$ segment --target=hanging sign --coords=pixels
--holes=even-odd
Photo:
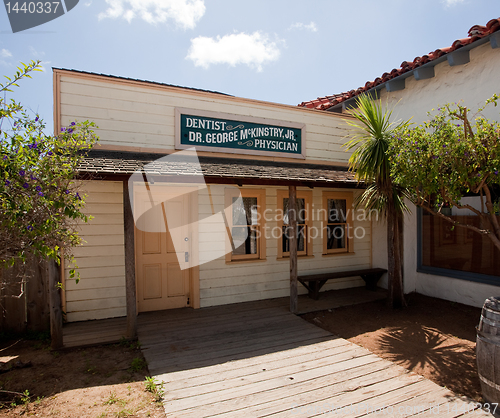
[[[295,158],[305,158],[305,152],[304,137],[305,125],[291,122],[218,113],[185,109],[176,109],[176,149],[185,149],[194,147],[199,151],[204,151],[245,154],[276,156],[281,156]]]

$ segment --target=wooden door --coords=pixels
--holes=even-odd
[[[190,272],[188,268],[181,269],[181,263],[185,268],[190,254],[189,201],[189,193],[182,194],[177,191],[173,194],[158,188],[148,192],[139,192],[135,194],[135,206],[144,214],[142,219],[136,227],[136,267],[138,310],[140,312],[170,309],[185,307],[190,305]],[[150,209],[152,205],[154,199],[154,209]]]

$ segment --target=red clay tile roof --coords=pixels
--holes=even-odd
[[[312,108],[320,110],[324,110],[341,103],[405,73],[413,70],[444,55],[477,41],[499,30],[500,30],[500,18],[489,20],[486,26],[475,25],[471,27],[468,33],[468,37],[454,41],[450,47],[437,49],[424,56],[417,57],[411,62],[404,61],[399,69],[394,69],[390,72],[386,73],[372,81],[368,81],[363,87],[343,93],[327,96],[304,102],[298,105],[300,107]]]

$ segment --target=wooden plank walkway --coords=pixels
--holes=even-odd
[[[92,346],[104,344],[116,343],[126,337],[126,317],[115,318],[99,320],[86,321],[64,324],[63,329],[63,344],[65,348]]]
[[[63,328],[63,342],[65,348],[88,346],[113,343],[119,342],[126,334],[126,317],[109,319],[86,321],[65,324]],[[362,287],[320,292],[320,299],[316,301],[311,299],[306,295],[300,295],[298,305],[300,314],[322,310],[331,309],[343,306],[350,306],[356,304],[368,302],[386,297],[386,290],[380,289],[374,292],[366,290]],[[289,302],[289,298],[285,297],[276,299],[277,303],[288,306]]]
[[[139,339],[152,376],[163,382],[165,391],[164,405],[167,417],[291,417],[336,416],[355,417],[381,415],[399,417],[416,415],[423,417],[491,416],[468,401],[455,396],[452,392],[375,355],[365,349],[333,335],[291,314],[282,299],[277,299],[193,310],[185,309],[144,314],[139,315]]]

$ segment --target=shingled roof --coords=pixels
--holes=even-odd
[[[311,187],[345,187],[354,188],[359,186],[354,174],[343,167],[282,162],[212,157],[198,157],[199,163],[194,158],[175,159],[175,161],[158,161],[166,154],[142,153],[102,150],[92,150],[83,159],[79,167],[79,172],[82,177],[91,177],[97,179],[128,179],[134,172],[139,171],[147,165],[146,173],[156,181],[183,182],[187,181],[200,182],[203,178],[207,183],[236,184],[293,185],[303,185]]]
[[[437,49],[425,55],[416,57],[412,62],[404,61],[399,69],[394,69],[389,72],[386,72],[381,76],[372,81],[368,81],[364,86],[357,89],[342,93],[327,96],[303,102],[297,106],[302,107],[311,108],[321,110],[327,110],[359,95],[367,92],[395,78],[412,71],[424,65],[437,60],[459,49],[477,43],[478,46],[481,40],[500,30],[500,18],[489,20],[486,26],[474,25],[468,32],[468,37],[454,41],[451,46]]]

